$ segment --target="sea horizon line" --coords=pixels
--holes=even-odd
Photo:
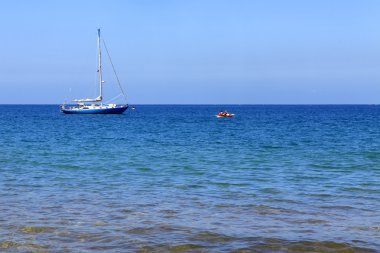
[[[182,103],[184,104],[176,103],[130,103],[127,105],[140,106],[217,106],[221,105],[240,106],[376,106],[380,104],[380,103],[277,103],[256,103],[258,104],[250,103],[219,103],[221,104],[215,103]],[[37,105],[45,105],[58,106],[62,103],[0,103],[0,106],[12,106],[16,105],[20,106]],[[67,103],[70,104],[76,104],[74,103]]]

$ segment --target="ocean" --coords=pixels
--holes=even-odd
[[[245,252],[380,252],[380,106],[366,105],[139,105],[121,115],[67,115],[60,113],[58,105],[0,105],[0,252]],[[220,109],[236,114],[235,118],[215,118]]]

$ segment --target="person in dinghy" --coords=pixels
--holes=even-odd
[[[219,118],[223,118],[232,117],[236,114],[231,114],[226,111],[222,112],[224,111],[220,111],[218,115],[216,116]]]

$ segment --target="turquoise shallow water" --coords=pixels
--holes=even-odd
[[[121,115],[64,115],[59,112],[58,106],[1,105],[0,110],[0,252],[376,252],[380,251],[380,106],[140,106]],[[221,109],[226,109],[238,115],[230,119],[218,119],[214,116]]]

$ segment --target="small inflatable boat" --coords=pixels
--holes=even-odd
[[[228,118],[233,117],[236,115],[234,114],[226,113],[228,114],[216,115],[217,118]]]

